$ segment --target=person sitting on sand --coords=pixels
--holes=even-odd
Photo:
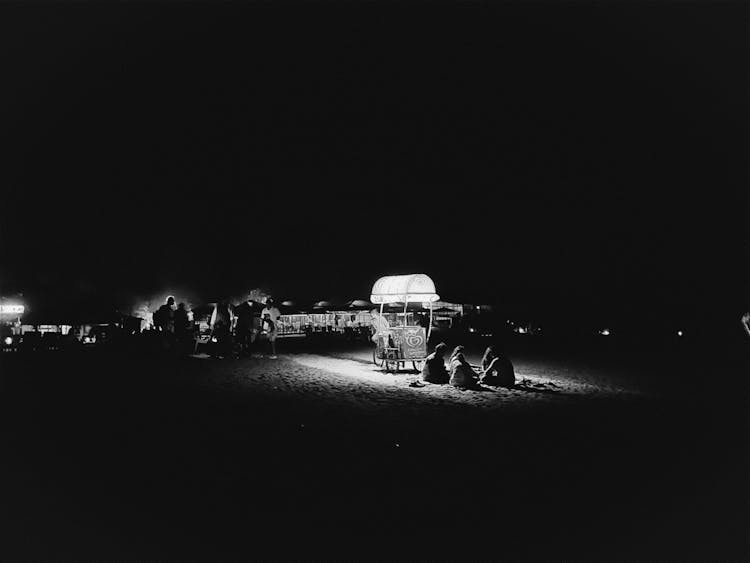
[[[515,377],[513,365],[508,358],[497,352],[497,347],[493,346],[489,346],[486,350],[481,362],[482,372],[480,379],[480,383],[492,386],[496,386],[509,388],[515,386]]]
[[[444,384],[449,382],[449,376],[444,363],[444,357],[447,345],[441,342],[435,348],[432,354],[428,356],[422,369],[422,377],[423,381],[436,384]]]
[[[465,358],[463,352],[458,352],[451,361],[450,368],[450,378],[449,382],[452,386],[464,389],[470,389],[479,387],[477,381],[479,377]]]
[[[464,351],[464,346],[460,345],[459,345],[454,348],[454,349],[449,357],[448,361],[448,365],[450,366],[456,356]]]

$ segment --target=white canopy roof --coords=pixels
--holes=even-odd
[[[370,301],[375,304],[401,302],[412,302],[416,301],[425,302],[433,302],[439,300],[439,296],[435,292],[435,286],[431,278],[423,274],[409,274],[411,275],[388,276],[378,279],[373,286]]]

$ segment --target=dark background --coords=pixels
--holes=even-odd
[[[100,560],[114,553],[125,559],[224,560],[266,552],[279,559],[317,558],[575,560],[743,561],[747,559],[747,344],[738,322],[747,302],[748,7],[746,3],[536,4],[234,4],[51,3],[0,7],[0,293],[8,298],[21,291],[30,310],[101,303],[132,305],[134,297],[185,291],[196,303],[262,286],[298,301],[366,297],[376,278],[386,274],[426,272],[447,300],[490,303],[562,326],[613,321],[718,335],[733,334],[731,354],[714,354],[687,337],[662,348],[610,337],[554,350],[545,339],[511,338],[508,353],[522,373],[627,381],[659,389],[660,395],[599,400],[592,396],[557,408],[479,409],[444,401],[432,408],[371,411],[355,391],[332,403],[296,385],[277,389],[278,374],[294,368],[286,341],[277,368],[266,369],[272,389],[252,384],[252,360],[146,359],[135,353],[7,354],[0,371],[1,551],[28,559]]]
[[[366,297],[375,278],[385,274],[423,272],[432,276],[445,299],[519,306],[533,314],[561,318],[607,311],[618,318],[677,316],[699,323],[734,323],[746,306],[748,98],[747,4],[738,3],[694,4],[480,4],[196,4],[43,4],[3,7],[0,27],[3,79],[2,245],[0,282],[4,296],[20,292],[37,309],[53,301],[119,301],[180,285],[210,299],[259,286],[302,300]]]

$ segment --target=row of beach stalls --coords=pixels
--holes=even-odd
[[[72,333],[80,340],[97,327],[104,327],[117,326],[128,332],[139,332],[142,328],[144,322],[141,318],[122,312],[114,307],[100,304],[92,304],[88,305],[78,303],[30,310],[24,307],[20,307],[17,313],[10,315],[0,311],[0,326],[5,329],[4,333],[15,336],[23,336],[33,332],[42,335],[53,335],[66,336]]]
[[[277,304],[281,315],[278,331],[279,337],[301,337],[318,334],[331,334],[352,335],[356,337],[369,338],[373,309],[380,309],[380,304],[375,304],[365,298],[346,301],[325,300],[304,304],[292,300],[285,300]],[[402,324],[428,326],[430,313],[429,308],[420,303],[408,303],[406,311],[403,303],[396,302],[383,305],[383,314],[392,326],[398,326]],[[447,327],[463,313],[463,305],[445,302],[433,302],[432,321],[434,327]],[[215,304],[209,304],[193,307],[191,315],[200,328],[201,332],[207,331]],[[258,316],[265,305],[253,301],[248,302]],[[234,304],[235,309],[240,305]]]

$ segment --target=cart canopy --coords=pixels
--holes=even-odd
[[[373,286],[370,301],[375,304],[383,304],[399,302],[433,302],[439,300],[439,296],[435,292],[435,286],[431,278],[423,274],[409,274],[411,275],[388,276],[378,279]]]

